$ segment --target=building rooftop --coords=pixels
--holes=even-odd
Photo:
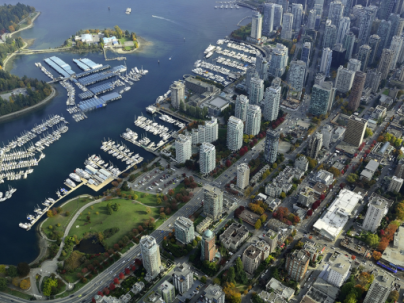
[[[239,243],[240,240],[245,237],[245,235],[249,233],[248,229],[243,225],[237,223],[232,223],[220,236],[219,235],[220,241],[229,243],[232,242],[235,244]]]
[[[335,300],[336,299],[339,292],[339,288],[332,285],[323,279],[319,277],[313,284],[308,293],[309,295],[313,288],[314,288],[322,293]]]
[[[328,238],[334,239],[341,233],[344,226],[352,215],[355,208],[359,202],[362,198],[362,196],[358,194],[346,189],[342,189],[337,197],[326,211],[322,218],[318,219],[313,226],[314,229],[320,232],[324,236]]]
[[[370,160],[368,164],[366,165],[365,169],[366,169],[374,173],[375,172],[376,172],[378,168],[380,163],[374,160]]]
[[[218,108],[222,108],[228,105],[229,102],[226,100],[220,97],[217,97],[213,99],[209,104],[213,106]]]
[[[305,263],[309,260],[309,256],[306,251],[302,250],[296,250],[294,251],[288,255],[289,257],[298,261],[301,263]]]
[[[224,295],[222,288],[218,285],[214,284],[210,284],[205,290],[205,298],[217,301],[220,297]]]
[[[330,269],[342,275],[343,277],[349,270],[351,265],[348,258],[344,255],[340,254],[332,264],[331,263]]]
[[[253,245],[249,245],[245,250],[243,254],[243,256],[245,255],[247,257],[251,259],[255,259],[260,256],[261,252],[262,251],[255,246]]]
[[[382,255],[382,259],[386,261],[402,268],[404,268],[404,227],[400,226],[399,227],[394,236],[394,240],[393,247],[389,246],[386,248]]]
[[[288,300],[293,296],[295,292],[293,289],[286,286],[281,283],[281,282],[274,278],[273,278],[267,283],[266,288],[267,290],[272,289],[276,293],[283,297],[284,299]]]
[[[186,276],[190,274],[192,272],[190,266],[186,263],[182,263],[184,264],[178,264],[180,265],[176,266],[174,270],[173,275],[180,276]]]

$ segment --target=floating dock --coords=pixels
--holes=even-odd
[[[123,96],[115,92],[113,92],[100,97],[95,97],[88,100],[83,101],[78,104],[79,109],[84,112],[99,108],[106,106],[108,102],[114,101],[119,99]]]
[[[94,69],[91,70],[91,69],[87,71],[85,71],[81,73],[76,74],[76,78],[81,78],[89,75],[95,73],[100,72],[107,69],[111,68],[111,66],[109,65],[104,65],[104,66]]]

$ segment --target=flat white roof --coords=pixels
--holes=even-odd
[[[342,229],[347,222],[354,209],[358,203],[362,198],[362,196],[356,193],[346,189],[340,191],[338,196],[332,203],[325,214],[312,226],[321,233],[326,236],[328,235],[332,238],[336,237],[341,233]]]

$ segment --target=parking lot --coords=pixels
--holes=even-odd
[[[187,298],[188,299],[190,300],[194,297],[199,297],[202,295],[201,292],[201,288],[202,288],[204,284],[198,280],[197,281],[195,276],[194,278],[194,282],[192,286],[188,291],[181,295],[180,294],[176,297],[182,302],[185,302]]]

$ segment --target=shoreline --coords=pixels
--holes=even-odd
[[[7,121],[16,118],[33,110],[43,105],[44,105],[55,97],[57,92],[56,89],[52,86],[51,85],[52,92],[50,95],[43,100],[36,104],[27,108],[22,109],[18,111],[7,114],[3,116],[0,116],[0,123],[6,122]]]
[[[123,48],[119,47],[120,48],[105,48],[105,50],[109,50],[115,53],[120,54],[129,54],[137,52],[141,52],[143,51],[145,47],[154,45],[153,44],[153,42],[147,40],[141,37],[137,37],[138,43],[138,48],[136,48],[130,51],[124,51]]]

